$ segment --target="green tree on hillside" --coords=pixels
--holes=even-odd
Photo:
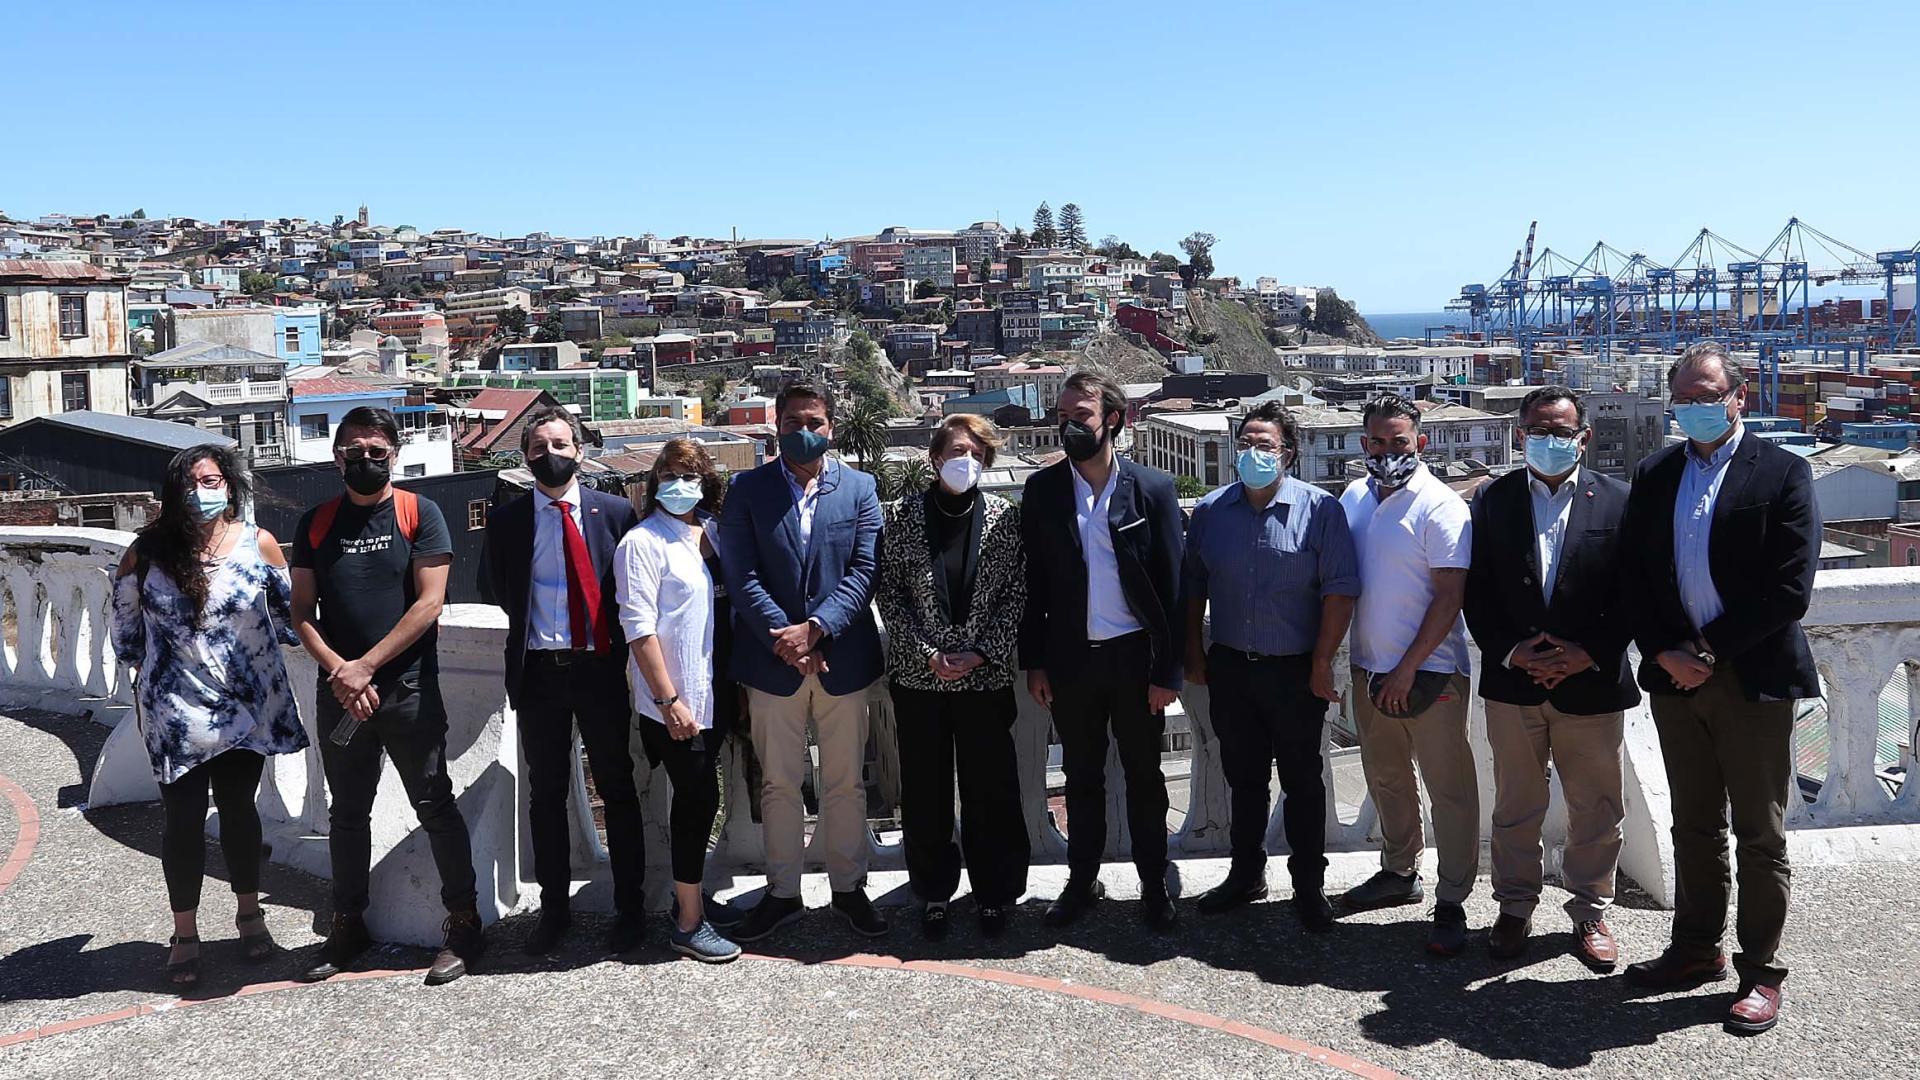
[[[147,214],[144,208],[138,208],[129,216],[133,220],[147,220]]]
[[[917,300],[929,298],[938,295],[939,291],[935,283],[930,278],[918,282],[914,287],[913,298]]]
[[[534,338],[535,342],[544,343],[557,342],[565,339],[564,324],[557,312],[549,311],[540,321]]]
[[[990,281],[992,277],[992,269],[993,261],[990,255],[983,258],[978,270],[978,274],[977,283],[984,283]]]
[[[1161,251],[1154,251],[1149,259],[1150,269],[1156,273],[1177,271],[1181,264],[1178,257]]]
[[[1005,248],[1012,250],[1025,250],[1029,245],[1029,237],[1023,229],[1016,227],[1009,235]]]
[[[497,318],[497,328],[504,333],[518,335],[525,333],[528,323],[528,314],[525,309],[517,306],[509,306],[500,312]]]
[[[1034,211],[1033,219],[1032,244],[1042,247],[1052,247],[1057,241],[1058,235],[1055,227],[1052,209],[1044,200]]]
[[[1333,336],[1345,336],[1357,316],[1357,312],[1350,303],[1340,298],[1332,288],[1319,290],[1314,308],[1314,330]]]
[[[1083,212],[1076,203],[1068,203],[1062,207],[1059,216],[1059,240],[1065,246],[1076,249],[1083,249],[1088,245]]]
[[[1095,254],[1114,260],[1126,259],[1143,260],[1148,258],[1113,234],[1104,237],[1094,249]]]
[[[277,280],[273,274],[250,271],[243,271],[241,275],[241,290],[249,294],[256,296],[271,292],[276,288]]]
[[[1212,278],[1215,265],[1210,252],[1217,242],[1217,238],[1210,233],[1196,231],[1180,242],[1181,249],[1188,255],[1188,263],[1192,268],[1196,279]]]

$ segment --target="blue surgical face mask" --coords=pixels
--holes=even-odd
[[[682,477],[661,485],[657,491],[657,500],[670,514],[683,515],[698,505],[704,493],[700,482]]]
[[[780,454],[792,463],[804,466],[809,465],[824,455],[830,446],[830,439],[808,428],[782,434],[779,439]]]
[[[1238,476],[1245,487],[1252,490],[1262,490],[1276,483],[1281,473],[1281,459],[1278,454],[1256,447],[1239,450],[1235,463]]]
[[[1551,436],[1527,435],[1525,442],[1525,461],[1540,476],[1554,478],[1567,474],[1577,465],[1581,451],[1578,437],[1566,438]]]
[[[1727,408],[1725,402],[1712,403],[1676,404],[1671,408],[1676,421],[1684,433],[1692,440],[1705,444],[1716,442],[1732,427],[1732,421],[1727,415]]]
[[[228,509],[230,502],[229,489],[223,487],[211,489],[196,486],[191,497],[191,508],[201,521],[211,520]]]

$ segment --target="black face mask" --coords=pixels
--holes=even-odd
[[[1098,455],[1104,440],[1105,428],[1096,430],[1076,421],[1064,420],[1059,429],[1064,450],[1074,461],[1085,462]]]
[[[356,461],[349,461],[345,464],[344,475],[347,486],[356,493],[365,496],[373,495],[383,489],[390,481],[390,462],[363,458]]]
[[[561,488],[566,486],[572,479],[577,471],[579,463],[577,458],[563,456],[548,452],[547,454],[529,461],[528,467],[538,482],[549,488]]]

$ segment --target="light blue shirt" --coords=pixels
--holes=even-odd
[[[1207,599],[1212,607],[1212,641],[1228,648],[1271,656],[1311,654],[1317,642],[1324,596],[1359,596],[1360,582],[1357,558],[1345,516],[1336,498],[1289,475],[1266,506],[1256,510],[1247,498],[1244,484],[1235,483],[1204,498],[1193,512],[1187,538],[1185,581],[1189,597]]]
[[[814,511],[821,496],[832,489],[828,475],[837,466],[828,458],[814,480],[810,488],[803,484],[783,459],[780,469],[798,508],[798,530],[800,534],[803,554],[809,550]]]
[[[1545,483],[1529,472],[1528,479],[1543,602],[1550,604],[1560,568],[1571,508],[1580,478],[1578,467],[1561,482],[1556,491],[1549,491]]]
[[[1724,613],[1725,605],[1712,579],[1710,555],[1711,526],[1716,504],[1732,456],[1744,436],[1743,425],[1736,425],[1734,434],[1705,460],[1698,458],[1690,441],[1683,451],[1683,470],[1674,508],[1674,565],[1681,599],[1696,632]]]
[[[534,540],[525,647],[536,650],[567,650],[573,648],[568,590],[564,525],[556,502],[536,487],[533,493],[534,509]],[[562,496],[577,529],[583,526],[580,490],[575,481]]]

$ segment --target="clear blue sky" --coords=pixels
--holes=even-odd
[[[972,4],[602,3],[154,4],[20,0],[6,15],[12,54],[0,209],[21,218],[51,211],[328,218],[368,202],[377,222],[516,233],[840,236],[892,226],[954,227],[987,217],[1024,224],[1039,201],[1081,204],[1094,239],[1112,233],[1148,252],[1198,229],[1217,233],[1220,272],[1336,286],[1368,312],[1435,310],[1465,282],[1497,277],[1537,217],[1542,245],[1578,255],[1599,240],[1671,261],[1702,225],[1757,249],[1793,214],[1870,252],[1920,241],[1920,110],[1913,70],[1920,6],[1910,3],[1505,5],[1409,3]]]

